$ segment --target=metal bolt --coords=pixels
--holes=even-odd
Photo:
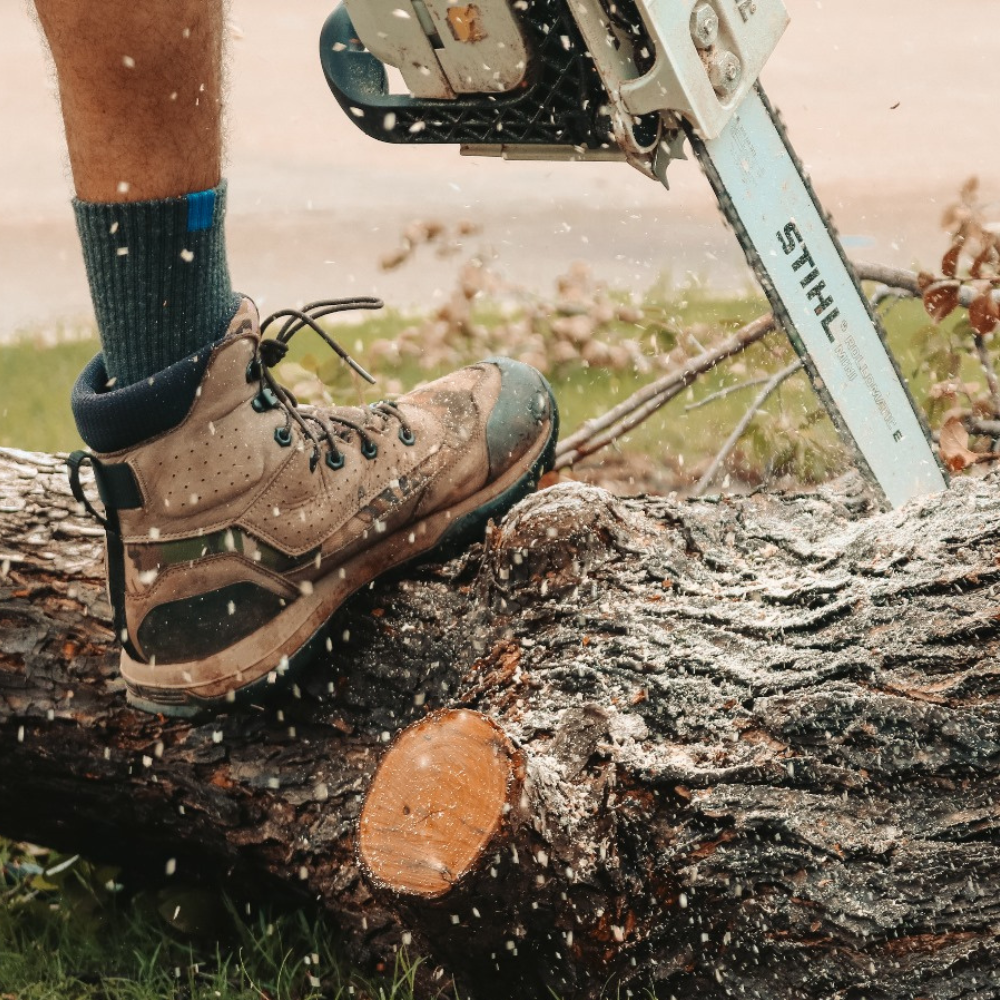
[[[720,98],[724,98],[733,94],[738,88],[742,75],[742,65],[740,60],[734,53],[724,50],[711,57],[709,64],[709,79]]]
[[[716,41],[719,31],[719,19],[717,13],[710,3],[700,3],[693,10],[691,21],[691,32],[695,45],[702,50],[709,49]]]

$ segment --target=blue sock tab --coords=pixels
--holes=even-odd
[[[197,232],[209,229],[213,224],[216,195],[215,188],[199,192],[191,193],[186,196],[188,209],[187,226],[188,232]]]

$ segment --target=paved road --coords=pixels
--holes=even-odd
[[[376,261],[396,245],[401,228],[413,218],[476,219],[484,227],[468,246],[497,253],[499,267],[515,280],[542,290],[572,260],[583,259],[616,283],[642,289],[663,272],[679,285],[698,278],[726,288],[746,288],[751,280],[694,164],[674,167],[670,196],[623,165],[512,164],[462,158],[451,148],[391,148],[372,142],[350,126],[325,88],[315,52],[318,30],[334,0],[301,0],[281,6],[270,0],[233,0],[232,88],[228,175],[231,183],[230,248],[235,284],[270,306],[331,294],[373,291],[398,304],[427,303],[446,286],[455,265],[427,256],[393,274],[381,274]],[[986,0],[787,0],[794,21],[763,78],[825,203],[857,255],[899,264],[935,260],[944,246],[937,224],[942,208],[965,177],[978,173],[989,196],[1000,199],[1000,134],[995,126],[995,98],[1000,89],[1000,4]],[[68,200],[71,188],[51,76],[22,0],[0,4],[0,271],[0,334],[89,318],[90,310]]]

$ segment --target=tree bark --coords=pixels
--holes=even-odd
[[[1000,497],[996,478],[958,480],[947,493],[880,514],[857,479],[801,496],[762,495],[691,503],[656,496],[626,500],[571,482],[529,497],[460,561],[413,567],[356,596],[331,623],[332,650],[292,691],[257,709],[194,724],[144,716],[125,707],[102,587],[99,535],[75,508],[55,457],[0,453],[0,833],[182,876],[219,872],[317,900],[334,916],[356,960],[383,960],[402,946],[427,957],[425,986],[456,978],[463,995],[597,997],[607,988],[697,998],[983,998],[1000,996],[1000,564]],[[510,793],[477,863],[430,899],[363,875],[355,853],[359,812],[378,765],[404,746],[401,729],[475,711],[489,719],[499,761],[510,760]]]

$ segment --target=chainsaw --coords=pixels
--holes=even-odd
[[[758,78],[790,20],[782,0],[482,0],[466,4],[452,0],[346,0],[326,21],[319,42],[326,81],[352,122],[373,138],[392,143],[455,143],[465,154],[500,156],[510,160],[624,161],[666,186],[669,163],[685,158],[684,141],[690,145],[769,300],[775,316],[797,350],[819,396],[862,470],[893,506],[946,488],[946,479],[877,318]],[[391,92],[386,66],[396,70],[405,92]]]

